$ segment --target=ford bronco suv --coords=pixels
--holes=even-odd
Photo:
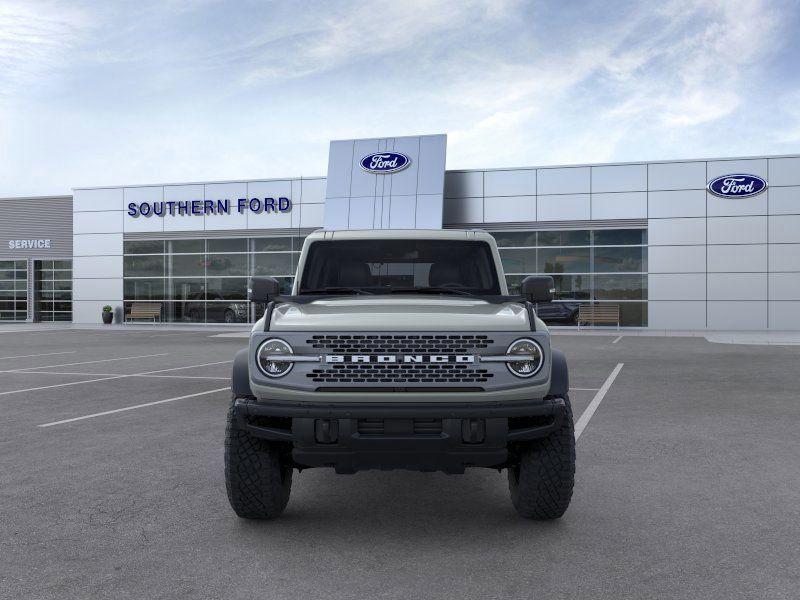
[[[257,276],[250,281],[249,300],[265,304],[264,315],[252,328],[248,347],[235,356],[232,378],[233,398],[229,409],[225,446],[225,475],[229,501],[238,517],[260,519],[278,516],[288,503],[294,468],[331,467],[341,474],[367,469],[402,469],[463,473],[467,466],[507,470],[512,504],[523,517],[552,520],[563,515],[570,501],[574,482],[575,446],[565,355],[551,348],[548,328],[535,314],[534,304],[552,300],[553,278],[529,276],[521,282],[521,296],[509,296],[494,237],[479,230],[382,230],[378,231],[317,231],[305,239],[291,295],[280,295],[277,279]]]

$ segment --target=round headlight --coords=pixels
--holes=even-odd
[[[508,369],[515,375],[519,377],[530,377],[538,373],[544,363],[544,353],[540,344],[532,339],[525,338],[514,341],[508,348],[506,354],[513,355],[517,354],[526,356],[519,361],[511,361],[507,362]]]
[[[269,356],[278,355],[292,355],[293,351],[290,345],[281,339],[272,338],[265,341],[261,344],[257,352],[256,361],[261,371],[266,375],[270,377],[281,377],[287,374],[291,369],[294,363],[283,361],[283,362],[270,359]]]

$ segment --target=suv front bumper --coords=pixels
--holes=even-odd
[[[445,404],[407,403],[294,403],[238,398],[235,402],[234,412],[239,426],[256,438],[292,444],[292,459],[298,468],[328,466],[341,473],[369,469],[404,469],[461,473],[468,466],[501,467],[507,463],[510,443],[545,437],[560,426],[566,412],[566,403],[561,397],[499,403],[450,402]]]

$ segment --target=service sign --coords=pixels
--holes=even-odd
[[[51,249],[51,239],[17,239],[15,240],[9,240],[8,245],[9,249]]]
[[[746,174],[732,174],[720,176],[714,179],[709,182],[707,187],[708,191],[717,196],[725,198],[745,198],[757,195],[767,189],[768,185],[766,181],[758,176]]]
[[[392,174],[407,168],[411,163],[411,159],[407,156],[401,153],[387,152],[372,153],[362,158],[360,162],[361,167],[364,171],[375,174]]]

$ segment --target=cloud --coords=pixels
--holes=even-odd
[[[657,3],[460,0],[408,0],[402,3],[307,2],[224,3],[213,0],[171,1],[154,4],[0,0],[0,196],[68,191],[74,185],[321,175],[326,172],[328,139],[448,132],[448,168],[560,164],[796,151],[800,119],[797,109],[798,43],[792,35],[799,25],[797,5],[785,0],[661,0]]]
[[[403,51],[431,44],[437,35],[458,31],[467,25],[506,18],[516,2],[508,0],[407,0],[403,2],[373,3],[340,3],[327,6],[326,10],[313,13],[314,19],[299,19],[299,26],[278,36],[270,35],[255,39],[244,49],[253,66],[244,76],[245,83],[254,84],[301,78],[326,72],[373,57],[385,57],[387,70],[403,58]]]
[[[667,128],[693,126],[718,120],[731,114],[741,105],[742,98],[749,92],[745,74],[748,68],[772,49],[776,43],[777,13],[765,2],[728,0],[687,3],[681,0],[667,3],[656,10],[656,20],[643,19],[642,26],[660,32],[655,36],[656,44],[649,40],[633,45],[630,49],[620,49],[621,61],[612,61],[609,71],[628,65],[634,66],[623,70],[626,84],[620,87],[622,102],[608,110],[608,115],[652,120],[655,125]],[[629,54],[639,55],[640,60],[628,61]]]
[[[716,123],[734,115],[753,92],[752,70],[781,44],[779,10],[765,0],[675,0],[656,4],[640,5],[603,23],[575,22],[572,33],[558,39],[539,29],[539,45],[558,42],[558,52],[537,52],[533,43],[524,60],[504,60],[502,64],[485,64],[486,73],[449,90],[453,103],[476,117],[462,121],[470,124],[452,131],[452,148],[473,147],[481,150],[452,153],[472,167],[488,153],[501,160],[514,158],[524,147],[529,155],[545,155],[545,163],[560,157],[575,162],[612,160],[619,155],[618,144],[646,132],[655,140]]]
[[[800,86],[781,99],[774,108],[775,113],[779,122],[780,126],[766,132],[772,142],[776,144],[781,148],[783,152],[796,152],[800,145]]]
[[[0,5],[0,97],[8,98],[23,91],[29,86],[38,84],[64,67],[68,59],[68,51],[78,44],[87,28],[87,20],[80,10],[61,3],[4,0]]]

